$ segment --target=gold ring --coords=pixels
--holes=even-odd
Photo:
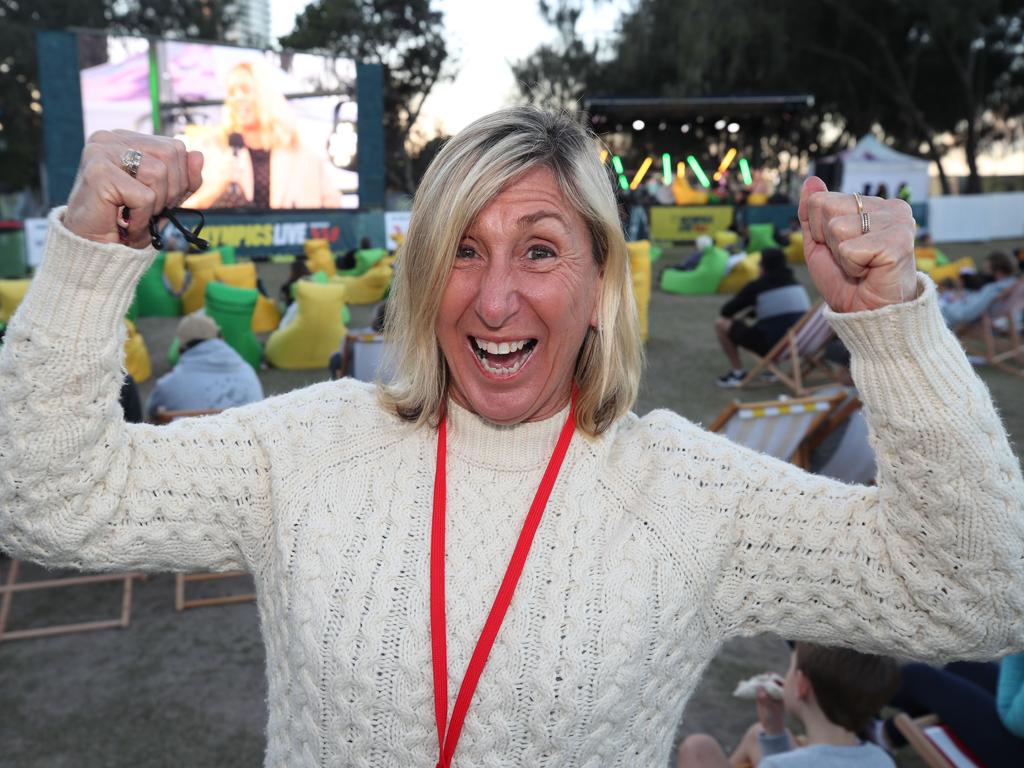
[[[124,171],[134,178],[138,177],[137,176],[142,159],[142,153],[133,149],[129,149],[124,152],[121,157],[121,166]]]
[[[863,216],[864,212],[863,199],[861,194],[857,192],[854,192],[853,195],[857,204],[858,214],[859,215]]]
[[[869,233],[870,229],[870,216],[868,212],[862,212],[861,217],[862,235]]]

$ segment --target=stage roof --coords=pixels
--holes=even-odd
[[[589,97],[584,99],[584,107],[595,127],[618,122],[628,123],[636,119],[649,120],[686,120],[700,116],[711,117],[749,117],[791,111],[802,111],[814,107],[815,99],[812,94],[764,94],[748,96],[718,96],[694,98],[621,98]]]

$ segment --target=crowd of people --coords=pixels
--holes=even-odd
[[[157,382],[145,411],[231,409],[157,430],[127,423],[117,403],[123,376],[115,338],[145,259],[151,204],[135,185],[147,185],[166,201],[183,199],[200,187],[201,157],[160,136],[106,136],[90,141],[69,205],[53,213],[45,260],[0,352],[1,541],[15,554],[45,563],[99,569],[246,569],[256,578],[268,660],[268,765],[664,765],[678,716],[711,655],[729,638],[771,631],[794,642],[780,697],[758,690],[755,723],[731,754],[708,736],[692,736],[679,747],[679,766],[888,767],[899,740],[883,707],[939,712],[977,697],[957,734],[991,768],[1021,764],[1024,750],[1023,579],[1024,483],[995,408],[951,333],[934,286],[916,274],[908,206],[832,193],[815,177],[802,187],[799,214],[814,283],[855,370],[880,457],[876,487],[846,485],[742,449],[666,411],[634,415],[642,359],[626,244],[615,198],[588,134],[574,120],[526,107],[482,117],[445,145],[422,181],[391,295],[374,319],[395,345],[395,377],[375,385],[344,379],[265,399],[257,376],[205,315],[188,315],[178,323],[179,364]],[[714,330],[731,367],[719,384],[742,381],[741,347],[762,354],[807,310],[811,301],[780,250],[763,250],[760,276],[724,304]],[[846,259],[823,232],[864,205],[877,217],[870,252]],[[903,667],[890,658],[1006,658],[982,669]],[[988,259],[994,286],[1010,276],[1001,260]],[[931,394],[939,385],[957,407],[937,407]],[[133,172],[121,160],[127,148],[143,153]],[[643,221],[629,214],[626,234],[641,234]],[[309,270],[296,261],[289,284]],[[10,408],[15,399],[47,407]]]

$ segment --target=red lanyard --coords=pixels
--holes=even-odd
[[[438,429],[437,454],[433,504],[433,517],[430,568],[430,614],[435,710],[439,747],[438,768],[449,768],[472,697],[520,577],[534,537],[574,432],[575,390],[569,413],[527,516],[504,577],[470,660],[454,704],[451,720],[445,733],[447,719],[448,693],[445,602],[446,443],[446,421],[442,420]]]

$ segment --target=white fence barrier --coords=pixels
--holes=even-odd
[[[928,202],[928,230],[936,242],[985,241],[996,239],[1024,238],[1024,191],[994,194],[932,197]]]

